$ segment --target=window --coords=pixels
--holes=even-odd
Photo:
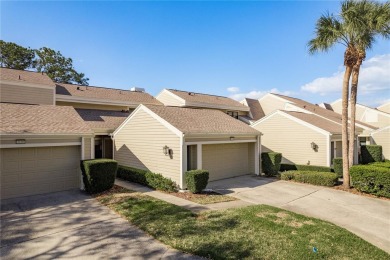
[[[237,119],[238,119],[238,112],[236,111],[227,111],[227,114]]]

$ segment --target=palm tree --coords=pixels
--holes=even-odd
[[[371,49],[376,37],[381,36],[386,39],[390,39],[390,2],[382,3],[366,1],[348,1],[343,3],[342,8],[342,15],[347,21],[348,19],[350,25],[355,28],[354,43],[356,45],[357,55],[357,62],[353,67],[352,74],[351,91],[350,100],[351,122],[349,140],[354,140],[355,134],[355,127],[356,109],[357,97],[358,83],[360,68],[366,56],[366,50]],[[353,141],[349,141],[349,167],[351,167],[353,163],[355,145]]]
[[[347,0],[341,3],[341,11],[339,15],[327,14],[321,16],[317,22],[315,31],[316,37],[309,41],[308,46],[311,54],[321,51],[329,51],[335,44],[341,44],[345,46],[344,59],[345,70],[342,89],[342,139],[343,171],[344,187],[350,188],[350,183],[349,168],[353,161],[355,133],[355,119],[357,88],[360,66],[365,57],[365,50],[371,47],[375,39],[375,36],[379,34],[385,37],[389,37],[390,28],[389,23],[389,3],[383,4],[371,1],[365,1]],[[348,138],[348,110],[349,86],[351,75],[353,75],[351,97],[351,128],[350,135]],[[349,147],[351,147],[352,152],[350,153]]]

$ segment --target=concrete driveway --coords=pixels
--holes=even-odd
[[[56,259],[61,258],[84,259],[196,259],[197,257],[185,254],[169,248],[138,229],[89,196],[77,190],[29,197],[21,199],[6,200],[1,202],[1,238],[0,259]]]
[[[281,181],[273,179],[251,175],[210,182],[208,187],[250,203],[257,204],[265,204],[274,206],[305,215],[329,221],[337,225],[345,228],[369,242],[390,253],[390,201],[380,199],[357,195],[329,188],[304,184]]]

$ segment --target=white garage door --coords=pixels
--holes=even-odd
[[[81,155],[80,146],[65,146],[61,147],[18,148],[12,148],[0,149],[1,165],[1,199],[33,195],[66,190],[78,188],[80,184],[80,175],[79,166]]]
[[[249,174],[249,156],[251,151],[248,150],[250,144],[246,143],[238,143],[234,144],[217,144],[203,145],[202,152],[202,168],[209,171],[210,175],[209,179],[210,181],[232,177]]]

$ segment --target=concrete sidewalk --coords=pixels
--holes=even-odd
[[[345,228],[369,242],[390,253],[390,201],[358,195],[325,187],[282,181],[271,178],[260,177],[252,175],[245,176],[210,182],[207,188],[211,188],[221,193],[230,195],[234,197],[250,203],[271,205],[305,215],[329,221],[337,225]]]
[[[232,208],[242,207],[254,204],[252,203],[241,200],[209,204],[204,205],[200,204],[184,199],[162,192],[154,190],[144,186],[134,183],[118,179],[116,179],[115,184],[122,187],[135,191],[143,193],[147,195],[167,202],[187,209],[192,211],[196,213],[203,211],[210,210],[218,210]]]

